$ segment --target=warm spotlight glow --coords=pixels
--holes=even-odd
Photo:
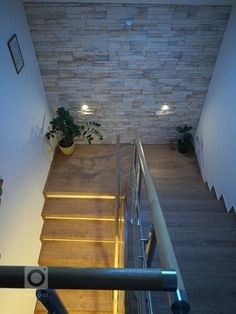
[[[49,219],[54,220],[52,219],[61,220],[73,220],[90,221],[104,221],[115,222],[115,218],[107,218],[91,217],[84,217],[62,216],[49,216],[45,215],[44,217],[45,219]],[[124,222],[124,218],[121,218],[120,221],[123,222]]]
[[[55,238],[45,237],[44,236],[43,241],[48,241],[65,242],[75,242],[92,243],[111,243],[111,244],[115,242],[112,240],[102,240],[90,239],[92,240],[88,239],[74,239],[68,238],[70,239],[66,238]]]
[[[86,115],[90,115],[95,113],[93,109],[89,108],[90,107],[86,104],[82,104],[84,105],[81,105],[80,110],[78,110],[78,114],[81,114],[82,116]]]
[[[79,194],[76,192],[67,193],[59,192],[45,192],[45,194],[47,197],[48,198],[72,198],[89,199],[115,199],[115,195],[111,195],[107,194],[108,195],[92,194]]]
[[[88,105],[85,104],[81,106],[81,110],[84,111],[88,111],[89,109]]]
[[[165,105],[162,105],[161,110],[164,111],[168,111],[170,109],[168,105],[167,104],[163,104]]]
[[[161,116],[168,115],[173,113],[175,112],[171,111],[169,105],[168,105],[165,103],[161,105],[160,109],[155,112],[155,113],[157,116]]]

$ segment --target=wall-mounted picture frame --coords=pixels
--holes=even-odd
[[[0,198],[2,194],[2,192],[3,179],[1,179],[0,177]],[[1,197],[0,199],[1,201]]]
[[[16,33],[9,39],[8,43],[8,47],[14,64],[17,74],[19,74],[22,69],[24,65],[24,62],[23,57],[20,48]]]

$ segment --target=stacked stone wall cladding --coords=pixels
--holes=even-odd
[[[92,116],[85,116],[100,121],[102,125],[106,143],[114,143],[116,133],[121,133],[122,142],[130,142],[133,136],[133,130],[137,129],[144,143],[165,143],[176,138],[175,126],[189,124],[196,128],[212,74],[217,56],[231,10],[231,6],[197,6],[163,5],[86,4],[72,3],[37,3],[24,5],[46,92],[51,110],[54,114],[56,109],[62,105],[71,110],[77,120],[81,119],[80,106],[86,103],[92,111]],[[170,114],[157,116],[156,113],[164,103],[170,106]],[[131,19],[133,24],[129,27],[125,23],[127,19]]]

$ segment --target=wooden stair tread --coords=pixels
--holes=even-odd
[[[106,218],[113,218],[115,214],[114,209],[114,200],[104,199],[70,199],[54,198],[46,199],[44,205],[42,213],[43,218],[52,217],[80,217],[82,218],[87,217],[91,218],[95,217]]]
[[[191,213],[189,212],[194,212],[197,214],[201,212],[202,213],[212,213],[213,210],[216,213],[225,213],[225,210],[223,202],[219,201],[214,201],[211,199],[203,199],[205,200],[199,199],[180,199],[182,198],[176,199],[166,199],[163,197],[164,198],[160,198],[161,204],[162,207],[164,211],[179,212],[184,216],[184,212]]]
[[[55,154],[44,190],[45,201],[42,213],[44,223],[41,235],[42,244],[39,259],[39,265],[52,266],[75,267],[114,267],[114,261],[115,201],[115,159],[116,145],[104,145],[76,145],[76,149],[72,156],[68,156],[62,155],[58,149]],[[112,291],[66,290],[58,290],[58,293],[69,313],[74,314],[113,314]],[[37,301],[35,312],[39,314],[47,313],[41,304]],[[123,242],[121,246],[123,250]]]
[[[45,241],[42,245],[40,254],[39,259],[39,265],[52,266],[62,266],[87,267],[113,267],[114,261],[114,243],[89,243],[79,242],[57,241]]]
[[[62,301],[66,309],[71,313],[112,313],[112,291],[98,290],[57,290],[58,295]],[[37,302],[35,307],[36,313],[47,313],[41,303]]]
[[[158,195],[159,199],[160,197],[161,204],[163,201],[161,200],[167,200],[165,199],[172,200],[182,200],[182,202],[186,201],[192,201],[196,200],[197,201],[206,201],[210,200],[215,201],[215,196],[210,193],[206,191],[197,191],[199,190],[193,191],[188,191],[187,188],[183,190],[178,190],[174,191],[173,189],[172,191],[164,190],[166,191],[160,190],[159,191],[157,187]]]
[[[165,211],[164,214],[166,221],[170,227],[188,227],[190,231],[198,231],[203,229],[207,226],[208,230],[217,228],[220,230],[228,229],[228,233],[230,234],[230,229],[236,232],[234,229],[236,220],[236,215],[231,215],[225,212],[198,212],[200,211],[192,212],[185,212],[184,214],[180,212],[169,212]],[[220,232],[219,236],[224,237],[225,235]],[[198,221],[198,225],[196,225],[196,221]],[[203,235],[206,236],[208,235]]]
[[[96,221],[92,220],[82,220],[48,219],[50,220],[45,220],[42,231],[41,236],[42,241],[49,239],[56,239],[79,240],[93,240],[100,241],[104,240],[109,241],[114,241],[115,233],[115,221],[104,221],[100,220]]]
[[[97,145],[76,145],[76,149],[72,156],[64,156],[57,150],[54,156],[50,171],[45,187],[45,195],[48,192],[74,192],[85,193],[88,191],[95,194],[104,193],[114,193],[115,189],[115,180],[110,180],[114,178],[115,168],[115,145],[106,145],[100,144],[98,150]]]

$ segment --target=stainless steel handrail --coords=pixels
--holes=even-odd
[[[142,171],[142,176],[145,182],[147,194],[152,214],[152,221],[154,228],[156,236],[159,254],[160,256],[162,267],[170,268],[171,269],[175,269],[177,274],[177,289],[175,295],[169,295],[170,300],[172,309],[173,312],[181,310],[181,313],[188,313],[190,309],[190,305],[189,305],[184,284],[178,264],[172,244],[170,238],[160,204],[153,181],[151,177],[150,173],[145,157],[141,141],[137,134],[135,136],[135,154],[138,154],[134,158],[136,163],[137,157],[140,163]]]
[[[142,173],[141,175],[140,169],[134,169],[134,163],[133,165],[131,174],[132,190],[132,202],[133,200],[132,207],[133,211],[131,220],[133,228],[133,238],[134,244],[133,242],[134,258],[134,263],[135,267],[142,267],[146,270],[148,268],[147,264],[145,248],[145,242],[143,228],[143,223],[141,218],[140,197],[141,179]],[[147,313],[152,314],[154,313],[153,308],[152,300],[150,291],[143,292],[136,292],[137,304],[138,308],[137,309],[138,313],[143,314]]]

